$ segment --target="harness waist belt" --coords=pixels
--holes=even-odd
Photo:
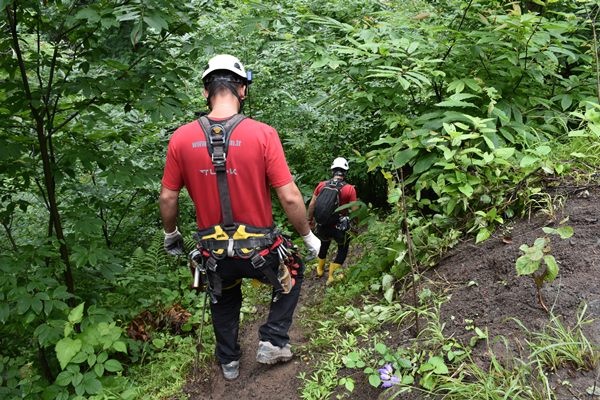
[[[214,256],[220,258],[225,255],[230,256],[238,255],[244,257],[251,256],[254,251],[268,248],[275,243],[280,234],[275,228],[259,228],[241,224],[235,224],[231,227],[224,227],[220,225],[216,225],[210,228],[199,231],[195,234],[195,238],[200,248],[210,252]]]
[[[199,240],[198,243],[202,248],[210,251],[215,250],[232,248],[233,250],[246,249],[261,249],[269,246],[274,243],[274,238],[268,237],[261,238],[237,239],[217,240]],[[231,247],[231,241],[233,241],[233,245]]]

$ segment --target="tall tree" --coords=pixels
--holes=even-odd
[[[8,154],[2,160],[2,174],[8,178],[3,188],[4,222],[5,230],[16,246],[15,234],[9,230],[9,210],[14,210],[16,204],[26,207],[34,200],[13,195],[15,190],[36,191],[48,212],[47,236],[57,240],[65,283],[70,293],[76,292],[68,239],[65,234],[65,210],[60,207],[68,200],[61,198],[69,186],[81,180],[81,174],[106,171],[116,162],[108,142],[130,142],[132,132],[117,130],[124,127],[114,122],[117,109],[135,120],[144,121],[134,110],[146,110],[157,120],[161,117],[170,117],[176,112],[181,101],[186,99],[185,94],[177,92],[181,79],[190,70],[176,63],[177,54],[187,46],[187,35],[192,29],[193,8],[164,1],[107,1],[90,3],[75,1],[59,2],[16,1],[0,3],[5,16],[3,27],[6,33],[0,43],[4,55],[0,65],[0,72],[4,90],[1,114],[2,140]]]

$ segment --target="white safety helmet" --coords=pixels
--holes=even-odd
[[[345,158],[341,157],[338,157],[334,159],[330,169],[332,170],[335,169],[341,169],[345,171],[348,171],[349,167],[348,162]]]
[[[208,61],[208,65],[202,75],[203,80],[211,73],[217,70],[226,70],[231,72],[239,76],[245,80],[247,80],[247,76],[246,71],[243,65],[238,58],[234,56],[226,54],[221,54],[213,57]]]

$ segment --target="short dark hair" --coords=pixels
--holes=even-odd
[[[215,95],[229,91],[235,96],[237,97],[240,104],[240,111],[243,105],[243,101],[238,94],[238,90],[242,85],[246,85],[247,83],[243,78],[227,70],[216,70],[205,77],[203,81],[205,90],[208,92],[207,101],[209,108],[212,108],[211,100]]]
[[[207,90],[221,86],[229,87],[229,84],[240,85],[246,84],[245,80],[239,76],[227,70],[217,70],[212,72],[203,80],[204,86]]]
[[[340,176],[345,177],[346,173],[346,171],[344,169],[340,168],[335,168],[332,170],[333,176]]]

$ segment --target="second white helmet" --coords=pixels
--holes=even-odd
[[[202,75],[203,80],[211,73],[218,70],[226,70],[231,72],[237,75],[246,80],[247,76],[246,71],[243,65],[237,57],[231,55],[225,54],[221,54],[213,57],[208,61],[208,65]]]
[[[348,171],[349,167],[348,162],[345,158],[341,157],[338,157],[334,159],[330,168],[331,170],[339,168],[339,169],[343,169],[344,171]]]

